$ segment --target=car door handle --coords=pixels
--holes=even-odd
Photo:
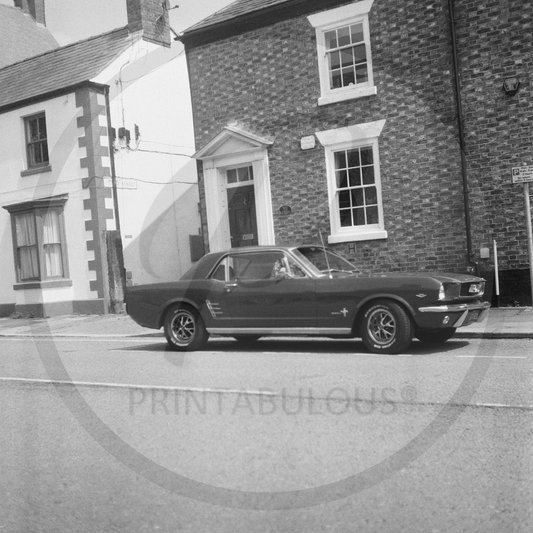
[[[226,283],[225,286],[225,291],[228,292],[235,288],[238,285],[235,281],[234,283]]]

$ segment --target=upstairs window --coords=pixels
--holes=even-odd
[[[377,91],[373,81],[368,15],[374,0],[363,0],[349,5],[312,15],[307,18],[316,30],[318,59],[321,93],[318,103],[323,105],[364,96],[375,95]]]
[[[46,166],[49,164],[48,144],[47,139],[46,121],[44,112],[25,118],[26,147],[27,155],[27,161],[28,169],[33,169]]]

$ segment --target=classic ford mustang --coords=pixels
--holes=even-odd
[[[257,246],[207,254],[194,265],[179,281],[128,287],[126,295],[126,311],[139,325],[156,329],[163,327],[169,348],[180,351],[202,349],[211,334],[231,336],[240,341],[255,341],[261,336],[284,335],[324,336],[338,338],[360,337],[368,350],[377,353],[398,353],[407,348],[414,337],[425,343],[441,343],[452,337],[457,328],[483,319],[491,304],[482,301],[485,285],[484,279],[462,274],[432,274],[424,273],[363,275],[355,266],[334,252],[324,247],[306,245],[293,247],[275,246]]]

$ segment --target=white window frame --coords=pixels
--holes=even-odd
[[[333,103],[377,94],[377,89],[374,84],[371,48],[370,43],[369,16],[374,0],[364,0],[344,6],[308,16],[308,20],[315,29],[316,33],[317,50],[321,95],[318,101],[318,105],[325,105]],[[325,35],[328,31],[353,24],[362,21],[366,48],[368,71],[368,82],[341,88],[330,89],[329,71],[326,50]]]
[[[328,197],[330,216],[330,234],[327,241],[332,244],[337,243],[385,239],[388,235],[385,229],[381,188],[381,182],[378,139],[385,124],[385,120],[375,121],[337,129],[315,132],[317,137],[325,149],[328,191]],[[342,227],[340,217],[337,199],[337,191],[334,154],[339,150],[355,148],[365,146],[372,146],[373,150],[375,182],[377,193],[379,222],[373,225]]]

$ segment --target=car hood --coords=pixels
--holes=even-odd
[[[483,279],[469,274],[432,272],[416,273],[406,273],[399,272],[395,273],[387,273],[372,275],[363,275],[364,277],[381,278],[407,278],[411,279],[415,278],[422,279],[432,279],[442,283],[465,283],[470,282],[483,281]]]

